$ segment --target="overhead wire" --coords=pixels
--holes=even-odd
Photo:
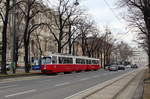
[[[106,5],[110,10],[116,19],[116,21],[117,19],[119,23],[122,24],[121,20],[120,22],[120,16],[119,18],[117,14],[116,16],[115,10],[114,12],[113,8],[111,8],[111,7],[107,1],[105,0],[103,0]],[[130,30],[126,32],[124,36],[120,36],[119,38],[121,39],[125,39],[128,35],[129,37],[129,32],[131,32],[131,30]],[[126,28],[126,27],[125,26],[125,28]]]

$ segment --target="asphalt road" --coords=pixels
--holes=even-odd
[[[94,86],[98,84],[114,78],[127,72],[131,71],[131,69],[130,69],[123,71],[124,70],[116,71],[105,71],[101,69],[102,70],[94,71],[82,72],[78,73],[66,74],[50,75],[44,75],[27,77],[13,78],[1,81],[0,84],[0,99],[63,99],[74,94],[87,89]]]

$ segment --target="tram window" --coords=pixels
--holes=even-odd
[[[92,60],[92,64],[96,64],[96,60]]]
[[[99,61],[97,60],[92,60],[92,64],[99,64]]]
[[[59,57],[59,63],[63,63],[63,58],[61,57]]]
[[[77,58],[76,60],[76,64],[80,64],[80,59]]]
[[[64,61],[63,62],[64,64],[68,64],[69,62],[69,61],[65,56],[63,59]]]
[[[50,64],[51,62],[51,58],[49,57],[50,58],[46,58],[46,64]]]
[[[98,59],[97,61],[96,61],[98,65],[99,63]]]
[[[57,58],[58,57],[54,56],[52,58],[52,63],[55,64],[57,63]]]
[[[69,58],[69,64],[73,64],[73,59],[71,58]]]
[[[86,64],[89,64],[89,60],[86,60]]]
[[[45,57],[43,58],[42,59],[42,64],[51,64],[51,57]]]
[[[81,59],[81,64],[85,64],[85,60],[83,59]]]
[[[73,64],[73,59],[72,58],[64,57],[59,57],[59,63],[66,64]]]
[[[81,64],[81,59],[77,58],[76,60],[76,64]]]
[[[88,60],[88,64],[91,64],[91,60]]]
[[[68,64],[72,64],[73,63],[73,59],[71,58],[65,58],[65,63]]]
[[[86,60],[84,59],[77,58],[76,60],[76,64],[85,64],[86,62]]]

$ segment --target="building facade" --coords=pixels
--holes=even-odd
[[[146,66],[148,63],[148,57],[145,51],[141,48],[133,48],[133,56],[129,58],[129,60],[131,63],[132,64],[137,64],[139,66]]]

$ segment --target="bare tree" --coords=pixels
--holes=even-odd
[[[102,52],[104,57],[103,58],[103,65],[105,69],[105,65],[110,63],[108,63],[109,60],[108,59],[110,51],[109,53],[109,51],[112,46],[112,44],[111,43],[113,38],[111,36],[111,31],[109,27],[107,26],[106,25],[103,38],[102,47]]]
[[[142,33],[142,37],[144,34],[144,41],[146,41],[142,44],[144,44],[144,47],[146,47],[149,58],[149,63],[150,61],[150,1],[148,0],[118,0],[122,3],[119,4],[122,6],[128,6],[129,10],[129,11],[134,10],[131,12],[136,11],[138,10],[141,15],[141,18],[138,20],[142,21],[143,19],[144,24],[142,26],[138,24],[137,27]],[[134,23],[138,21],[133,21],[133,23]],[[150,68],[150,62],[149,64],[149,70]],[[134,17],[136,17],[135,14]],[[143,40],[143,37],[142,38]]]
[[[1,73],[6,74],[7,74],[6,69],[6,59],[7,45],[7,32],[8,22],[9,18],[8,20],[9,16],[10,8],[10,0],[1,1],[3,0],[0,1],[0,2],[2,6],[0,8],[0,16],[2,20],[3,24],[2,33],[2,61],[1,66],[2,64],[2,69]]]
[[[76,14],[79,10],[78,11],[75,2],[75,0],[56,0],[56,2],[55,6],[52,7],[53,9],[54,10],[50,9],[50,14],[48,16],[49,20],[50,20],[48,24],[49,29],[53,36],[54,36],[55,40],[57,43],[57,52],[60,53],[62,52],[63,47],[67,45],[71,38],[70,38],[72,34],[69,34],[72,28],[72,26],[74,22],[76,15]],[[70,29],[69,31],[68,33],[68,29]]]
[[[43,30],[44,27],[40,27],[42,28],[38,29],[38,31],[35,31],[35,35],[37,43],[34,45],[36,45],[36,49],[40,50],[39,51],[39,56],[38,54],[39,60],[39,64],[41,67],[41,60],[43,53],[41,42],[40,37],[42,36],[40,35],[42,30]],[[37,51],[36,53],[38,53]]]
[[[95,57],[96,59],[96,55],[100,53],[97,53],[97,48],[101,45],[100,38],[100,34],[99,36],[100,32],[96,27],[92,27],[91,30],[92,28],[91,34],[92,32],[92,36],[88,37],[87,38],[87,55],[90,57]],[[98,58],[99,58],[99,57],[98,56]]]
[[[86,53],[87,47],[87,38],[90,33],[92,33],[92,29],[94,28],[92,28],[94,24],[94,21],[90,21],[87,17],[81,20],[80,21],[78,26],[80,34],[81,34],[79,37],[80,42],[81,41],[82,55],[85,56],[88,54]]]
[[[25,58],[24,56],[25,64],[25,72],[27,72],[28,73],[30,69],[29,55],[29,51],[28,48],[29,50],[30,37],[32,32],[33,32],[42,25],[44,25],[44,23],[40,21],[40,22],[37,20],[35,20],[35,17],[37,17],[43,13],[43,12],[47,10],[43,9],[46,7],[43,5],[43,1],[35,0],[22,0],[22,2],[19,6],[20,10],[22,11],[24,15],[24,20],[25,18],[24,22],[25,26],[24,27],[24,33],[23,38],[24,36],[23,40],[24,38],[24,44]]]
[[[78,24],[81,18],[81,17],[84,13],[85,12],[80,9],[76,7],[75,6],[74,11],[70,11],[73,12],[69,14],[72,14],[70,18],[69,18],[67,22],[68,30],[68,41],[65,43],[68,43],[69,51],[69,52],[67,53],[72,54],[72,47],[75,40],[81,35],[78,31]]]
[[[127,44],[123,42],[121,42],[121,43],[117,45],[118,50],[119,48],[119,52],[121,60],[122,61],[127,61],[128,57],[132,56],[132,52],[131,47]]]
[[[20,8],[18,6],[20,5],[18,4],[22,2],[20,1],[19,0],[15,6],[16,12],[15,11],[15,16],[16,20],[15,18],[16,24],[15,28],[16,27],[15,33],[16,31],[16,40],[15,44],[16,42],[15,46],[16,46],[14,50],[15,50],[15,67],[17,67],[18,60],[20,55],[19,54],[20,51],[19,51],[22,47],[23,49],[23,28],[24,16],[23,12],[19,9],[16,8]],[[13,68],[13,72],[15,73],[16,72],[16,68]],[[10,41],[9,43],[11,43]]]

